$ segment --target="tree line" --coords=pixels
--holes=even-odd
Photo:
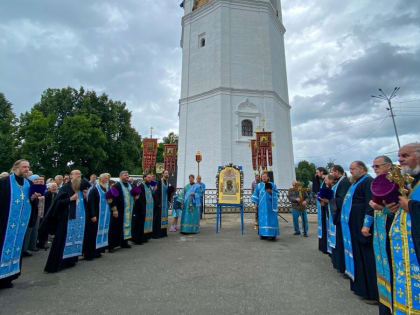
[[[105,93],[97,95],[95,91],[87,91],[82,87],[78,90],[69,87],[60,89],[47,89],[42,93],[40,101],[33,106],[30,110],[21,114],[18,119],[13,111],[13,104],[7,100],[4,94],[0,93],[0,172],[9,170],[14,161],[21,158],[27,159],[31,164],[31,170],[49,177],[59,174],[66,174],[72,169],[80,169],[85,176],[94,173],[108,172],[115,177],[122,170],[126,170],[133,174],[141,174],[142,144],[142,136],[131,126],[131,114],[124,102],[111,100]],[[158,146],[157,162],[163,162],[163,144]],[[163,138],[163,143],[169,143],[169,136]]]

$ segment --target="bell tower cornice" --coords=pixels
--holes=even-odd
[[[210,13],[221,6],[228,6],[232,8],[245,9],[253,9],[257,8],[260,10],[266,10],[270,12],[272,17],[279,28],[280,31],[283,35],[286,31],[286,30],[282,22],[277,9],[273,7],[272,3],[270,1],[258,0],[190,0],[195,2],[193,2],[193,10],[185,14],[182,19],[182,25],[184,28],[184,24],[190,23]],[[195,5],[197,5],[195,9],[194,8]]]

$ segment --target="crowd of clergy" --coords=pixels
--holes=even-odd
[[[168,229],[173,232],[177,231],[178,218],[181,218],[180,233],[187,234],[199,233],[205,186],[200,177],[189,175],[189,183],[176,194],[175,188],[169,184],[169,171],[164,171],[160,180],[156,180],[152,174],[145,174],[142,180],[133,180],[126,171],[121,171],[118,181],[110,182],[110,175],[105,173],[100,175],[98,179],[93,174],[89,180],[83,179],[80,170],[73,170],[67,177],[59,175],[47,181],[49,185],[44,185],[45,178],[31,172],[29,162],[25,160],[17,160],[9,173],[1,173],[0,180],[0,288],[11,288],[15,279],[19,277],[21,271],[22,257],[29,256],[41,249],[50,249],[44,272],[51,273],[75,266],[81,256],[86,260],[98,259],[105,252],[114,253],[117,248],[131,248],[132,244],[141,245],[152,239],[166,238]],[[173,221],[169,227],[168,214],[171,204]]]
[[[404,193],[395,194],[395,190],[386,190],[391,186],[389,179],[385,180],[395,166],[388,156],[382,155],[375,158],[371,166],[376,176],[369,175],[368,168],[363,161],[353,161],[349,167],[350,179],[340,165],[332,166],[330,172],[321,167],[317,169],[312,188],[317,197],[318,229],[319,250],[331,258],[332,266],[345,278],[349,279],[350,289],[368,303],[379,305],[379,314],[420,314],[420,147],[420,143],[411,143],[400,148],[398,155],[400,171],[405,178],[411,178],[404,185]],[[295,209],[303,215],[305,211]],[[295,234],[299,234],[299,226]],[[303,220],[305,234],[305,221]],[[308,196],[303,195],[303,200]]]
[[[73,170],[67,179],[58,175],[45,192],[44,178],[31,174],[29,161],[19,160],[14,165],[10,173],[2,174],[0,180],[0,288],[12,287],[12,281],[20,275],[22,255],[32,255],[29,251],[48,247],[49,236],[53,236],[45,271],[52,273],[75,265],[81,255],[87,260],[98,258],[107,250],[112,253],[118,248],[130,248],[132,244],[141,245],[153,238],[167,237],[167,231],[176,232],[180,217],[180,233],[199,233],[205,187],[199,176],[189,175],[189,183],[178,193],[168,182],[169,174],[166,170],[159,181],[150,174],[145,174],[142,181],[134,181],[126,171],[122,171],[117,182],[110,184],[110,174],[101,174],[98,179],[84,180],[79,170]],[[375,176],[371,176],[365,163],[361,161],[353,161],[349,167],[349,177],[341,165],[332,165],[329,174],[325,168],[318,167],[312,186],[312,193],[294,181],[288,195],[292,207],[294,234],[301,235],[298,219],[302,218],[303,236],[308,236],[308,223],[306,210],[311,194],[316,196],[319,250],[331,258],[332,266],[350,282],[350,289],[368,303],[379,303],[379,314],[420,314],[420,143],[411,143],[401,147],[398,153],[399,165],[395,166],[389,156],[381,155],[374,159],[372,166]],[[274,240],[280,235],[278,220],[278,189],[270,179],[268,173],[263,173],[252,185],[252,201],[256,214],[256,228],[261,239]],[[380,196],[379,191],[390,183],[388,175],[397,166],[407,183],[401,183],[397,195],[387,192]],[[173,220],[169,226],[168,213],[171,207]]]

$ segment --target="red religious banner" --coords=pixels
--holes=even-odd
[[[146,137],[143,141],[143,152],[142,167],[144,172],[148,171],[152,171],[154,169],[156,161],[157,147],[157,139],[147,138]]]
[[[174,173],[175,171],[176,165],[177,149],[177,145],[175,144],[165,144],[164,147],[164,159],[165,169],[168,170],[169,173]]]
[[[255,138],[252,141],[251,139],[251,143],[252,161],[252,166],[254,171],[257,171],[257,159],[258,149]]]
[[[267,170],[267,166],[272,166],[272,147],[271,132],[263,131],[261,132],[256,132],[257,136],[257,139],[256,139],[258,151],[257,156],[258,165],[261,166],[262,170]]]

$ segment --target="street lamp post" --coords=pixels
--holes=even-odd
[[[395,97],[396,97],[397,92],[400,90],[400,87],[395,87],[393,91],[389,97],[387,95],[381,88],[378,89],[380,92],[379,96],[373,95],[370,97],[376,98],[387,101],[388,106],[387,110],[389,110],[390,111],[396,137],[398,146],[399,149],[400,147],[400,143],[397,129],[395,120],[395,116],[393,110],[391,100]]]

